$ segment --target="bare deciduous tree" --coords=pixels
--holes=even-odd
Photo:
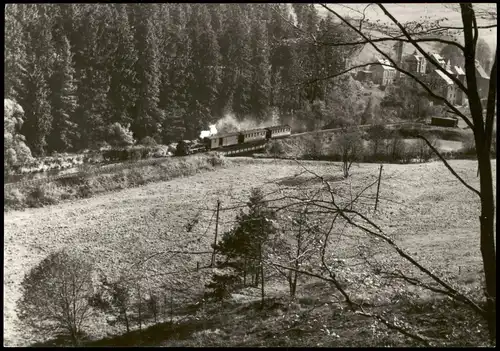
[[[17,306],[20,319],[28,326],[36,331],[55,336],[62,332],[68,334],[71,338],[73,345],[78,345],[81,337],[83,324],[91,317],[92,309],[89,304],[89,299],[93,293],[92,273],[93,269],[91,264],[66,251],[60,251],[49,255],[26,275],[22,283],[23,295]]]
[[[358,160],[362,153],[363,146],[360,132],[356,130],[349,130],[343,129],[340,135],[336,136],[333,145],[334,150],[333,151],[340,154],[342,163],[342,170],[345,179],[349,177],[351,167],[354,162]]]

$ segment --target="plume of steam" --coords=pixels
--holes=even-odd
[[[280,124],[280,120],[278,114],[274,110],[265,121],[258,121],[251,118],[247,118],[240,121],[231,113],[227,113],[220,119],[215,123],[216,128],[219,133],[227,133],[240,131],[254,129],[264,128]]]
[[[262,121],[258,121],[252,118],[247,118],[240,121],[231,113],[227,113],[214,124],[209,125],[209,130],[205,130],[201,131],[200,136],[201,139],[215,135],[254,129],[264,128],[278,125],[287,124],[291,126],[293,131],[298,132],[305,131],[306,127],[304,123],[290,116],[281,120],[275,108],[266,120]]]
[[[209,137],[218,133],[218,131],[215,124],[211,124],[213,125],[209,125],[209,130],[207,130],[201,131],[200,136],[201,140],[202,139],[206,137]]]

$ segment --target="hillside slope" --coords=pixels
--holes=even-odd
[[[24,274],[49,253],[64,247],[72,247],[92,256],[98,269],[112,275],[155,253],[165,250],[209,250],[213,237],[213,213],[217,199],[221,199],[223,208],[244,204],[252,187],[260,187],[266,192],[275,191],[278,184],[283,184],[304,170],[296,162],[288,161],[235,159],[241,166],[171,181],[149,184],[145,186],[44,208],[10,212],[4,215],[4,344],[10,346],[31,344],[35,337],[19,326],[14,308],[20,293],[19,287]],[[478,202],[446,169],[440,162],[426,164],[406,165],[384,165],[381,200],[376,220],[390,235],[396,235],[401,245],[412,252],[417,252],[421,260],[460,282],[475,286],[479,283],[481,267],[477,235],[478,228],[477,217]],[[207,277],[193,272],[197,260],[203,265],[209,261],[210,254],[196,258],[178,256],[158,258],[141,267],[150,274],[153,282],[169,284],[184,292],[175,298],[184,304],[201,292]],[[378,175],[378,164],[363,164],[353,169],[353,176],[347,181],[337,181],[336,186],[343,188],[352,186],[353,192],[372,181]],[[476,163],[472,161],[449,161],[471,185],[477,186]],[[340,164],[324,162],[303,162],[303,164],[328,178],[340,173]],[[104,320],[95,320],[89,331],[96,338],[121,332],[119,328],[107,326]],[[223,232],[232,226],[237,209],[221,211],[219,233]],[[186,230],[186,224],[198,214],[199,221],[190,232]],[[286,294],[286,288],[274,283],[266,288],[282,292],[275,296]],[[367,200],[370,207],[375,193],[369,191]],[[159,274],[166,271],[179,273],[166,275]],[[458,266],[467,268],[459,273]]]

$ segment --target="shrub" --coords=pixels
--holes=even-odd
[[[152,147],[145,147],[140,149],[141,151],[141,157],[142,159],[146,159],[151,157],[155,149]]]
[[[206,291],[204,295],[205,298],[213,299],[215,301],[222,301],[229,298],[231,296],[231,292],[235,290],[240,284],[240,280],[241,280],[238,276],[230,274],[214,274],[212,277],[212,281],[206,284],[206,288],[211,290]]]
[[[129,184],[134,185],[136,186],[145,184],[147,182],[144,178],[144,172],[141,168],[141,170],[136,169],[132,169],[127,172],[127,178],[129,182]]]
[[[112,146],[123,147],[133,145],[135,141],[134,141],[132,133],[130,130],[130,124],[124,127],[119,123],[117,122],[109,126],[108,131],[107,139]]]
[[[83,184],[85,181],[85,177],[80,174],[76,174],[70,176],[64,177],[57,179],[55,183],[60,185],[63,186],[75,186]]]
[[[128,152],[128,159],[131,160],[138,160],[142,159],[143,153],[143,152],[142,148],[132,148],[127,150]]]
[[[13,167],[18,167],[28,163],[33,160],[30,149],[26,144],[25,136],[19,133],[24,121],[24,111],[21,106],[11,99],[4,99],[4,174],[8,174],[13,172]]]
[[[168,156],[168,147],[162,146],[158,146],[152,150],[152,157],[157,158],[165,157]]]
[[[6,208],[19,209],[23,208],[25,203],[26,197],[18,188],[14,188],[6,191],[4,197],[4,205]]]
[[[279,157],[285,155],[285,152],[283,144],[280,140],[271,140],[271,142],[266,145],[266,152],[274,157]]]
[[[404,156],[404,154],[406,151],[406,144],[404,140],[398,132],[394,132],[388,144],[388,149],[389,153],[387,156],[390,161],[395,162],[401,161]]]
[[[34,208],[52,204],[57,203],[57,199],[47,193],[46,185],[37,185],[28,191],[28,194],[26,198],[26,203],[28,207],[34,207]]]
[[[304,148],[303,157],[306,159],[318,159],[322,156],[324,149],[323,143],[320,137],[316,134],[317,135],[313,134],[310,135],[304,139]]]
[[[208,156],[208,163],[213,167],[226,166],[227,164],[227,160],[225,157],[218,153],[210,153]]]
[[[416,144],[414,148],[416,151],[417,156],[420,162],[427,162],[431,159],[433,155],[433,151],[432,150],[423,139],[419,139]],[[432,138],[428,138],[428,140],[435,148],[437,141],[437,139],[430,137]]]
[[[341,134],[337,136],[335,140],[332,144],[334,153],[341,156],[343,172],[345,178],[349,177],[349,172],[352,165],[354,161],[359,161],[361,157],[363,148],[362,140],[360,132],[356,130],[352,131],[343,130]]]
[[[25,276],[22,283],[23,295],[17,305],[19,318],[26,326],[37,332],[48,334],[58,335],[60,331],[64,331],[70,336],[73,345],[78,345],[82,334],[82,326],[91,316],[91,311],[88,301],[93,292],[92,274],[93,268],[91,264],[65,251],[60,251],[51,254]]]
[[[84,184],[78,186],[77,191],[76,193],[78,197],[83,198],[90,198],[92,195],[92,189],[89,183],[85,182]]]
[[[366,135],[367,135],[369,139],[374,140],[386,139],[388,136],[390,132],[385,126],[386,125],[379,124],[375,124],[367,129],[366,131]]]
[[[27,207],[39,207],[57,203],[61,200],[73,198],[88,198],[97,193],[125,188],[144,184],[153,181],[162,181],[181,176],[187,176],[203,170],[212,170],[216,167],[223,167],[230,163],[228,159],[217,153],[211,153],[207,155],[197,155],[182,159],[172,159],[159,162],[153,165],[130,168],[130,165],[124,165],[118,169],[109,170],[107,174],[101,174],[80,172],[71,176],[60,178],[51,183],[22,189],[20,190],[14,189],[4,192],[4,209],[19,209]]]
[[[146,146],[152,147],[157,145],[157,143],[155,139],[149,136],[147,136],[141,140],[139,144]]]
[[[405,147],[402,151],[400,162],[404,164],[408,164],[412,162],[415,159],[419,159],[420,153],[420,149],[418,145],[419,144],[412,144],[408,145],[405,145]]]

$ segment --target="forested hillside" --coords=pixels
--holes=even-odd
[[[331,123],[334,118],[354,118],[348,109],[353,107],[348,98],[350,79],[314,80],[343,70],[347,60],[357,48],[314,45],[314,41],[307,39],[310,34],[325,41],[353,36],[329,17],[320,18],[313,4],[20,4],[8,4],[5,10],[5,56],[4,97],[16,101],[24,111],[24,122],[20,130],[35,157],[57,152],[76,151],[93,147],[105,141],[110,126],[116,123],[130,127],[136,142],[150,136],[160,143],[196,138],[202,130],[229,112],[239,119],[250,118],[260,121],[267,120],[273,111],[284,123],[293,119],[310,127]]]

